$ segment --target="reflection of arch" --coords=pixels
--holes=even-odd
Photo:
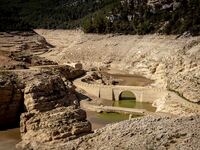
[[[119,100],[136,100],[136,96],[133,92],[129,91],[122,91],[119,95]]]

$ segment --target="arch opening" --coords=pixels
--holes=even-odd
[[[119,100],[136,100],[136,96],[133,92],[129,91],[122,91],[119,96]]]

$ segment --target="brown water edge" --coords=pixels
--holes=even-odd
[[[107,71],[101,71],[103,72],[99,72],[104,76],[107,76],[105,77],[115,80],[119,81],[118,82],[117,86],[118,85],[134,86],[147,86],[153,83],[154,83],[154,81],[140,75],[127,74],[121,73],[123,74],[118,73],[112,74],[114,73],[110,73]]]
[[[18,128],[12,128],[14,129],[0,130],[0,150],[15,150],[15,145],[19,142],[20,142],[21,139],[20,134],[20,129]]]

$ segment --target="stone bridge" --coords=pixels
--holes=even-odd
[[[122,92],[126,91],[130,91],[131,92],[135,95],[136,99],[136,101],[143,102],[148,102],[152,103],[155,100],[162,97],[166,92],[167,91],[163,89],[148,87],[132,86],[128,86],[110,85],[92,84],[87,83],[82,81],[81,79],[78,79],[74,81],[74,84],[75,86],[84,90],[89,94],[95,96],[99,98],[110,100],[114,100],[116,101],[120,100],[120,96]]]

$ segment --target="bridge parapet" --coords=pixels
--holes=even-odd
[[[119,100],[120,96],[120,94],[124,91],[129,91],[133,93],[136,97],[136,101],[147,102],[151,102],[151,103],[155,100],[161,97],[166,91],[165,89],[150,87],[132,86],[111,85],[92,84],[88,83],[82,81],[82,79],[78,79],[74,81],[75,86],[76,86],[84,90],[88,93],[97,97],[110,100]]]

